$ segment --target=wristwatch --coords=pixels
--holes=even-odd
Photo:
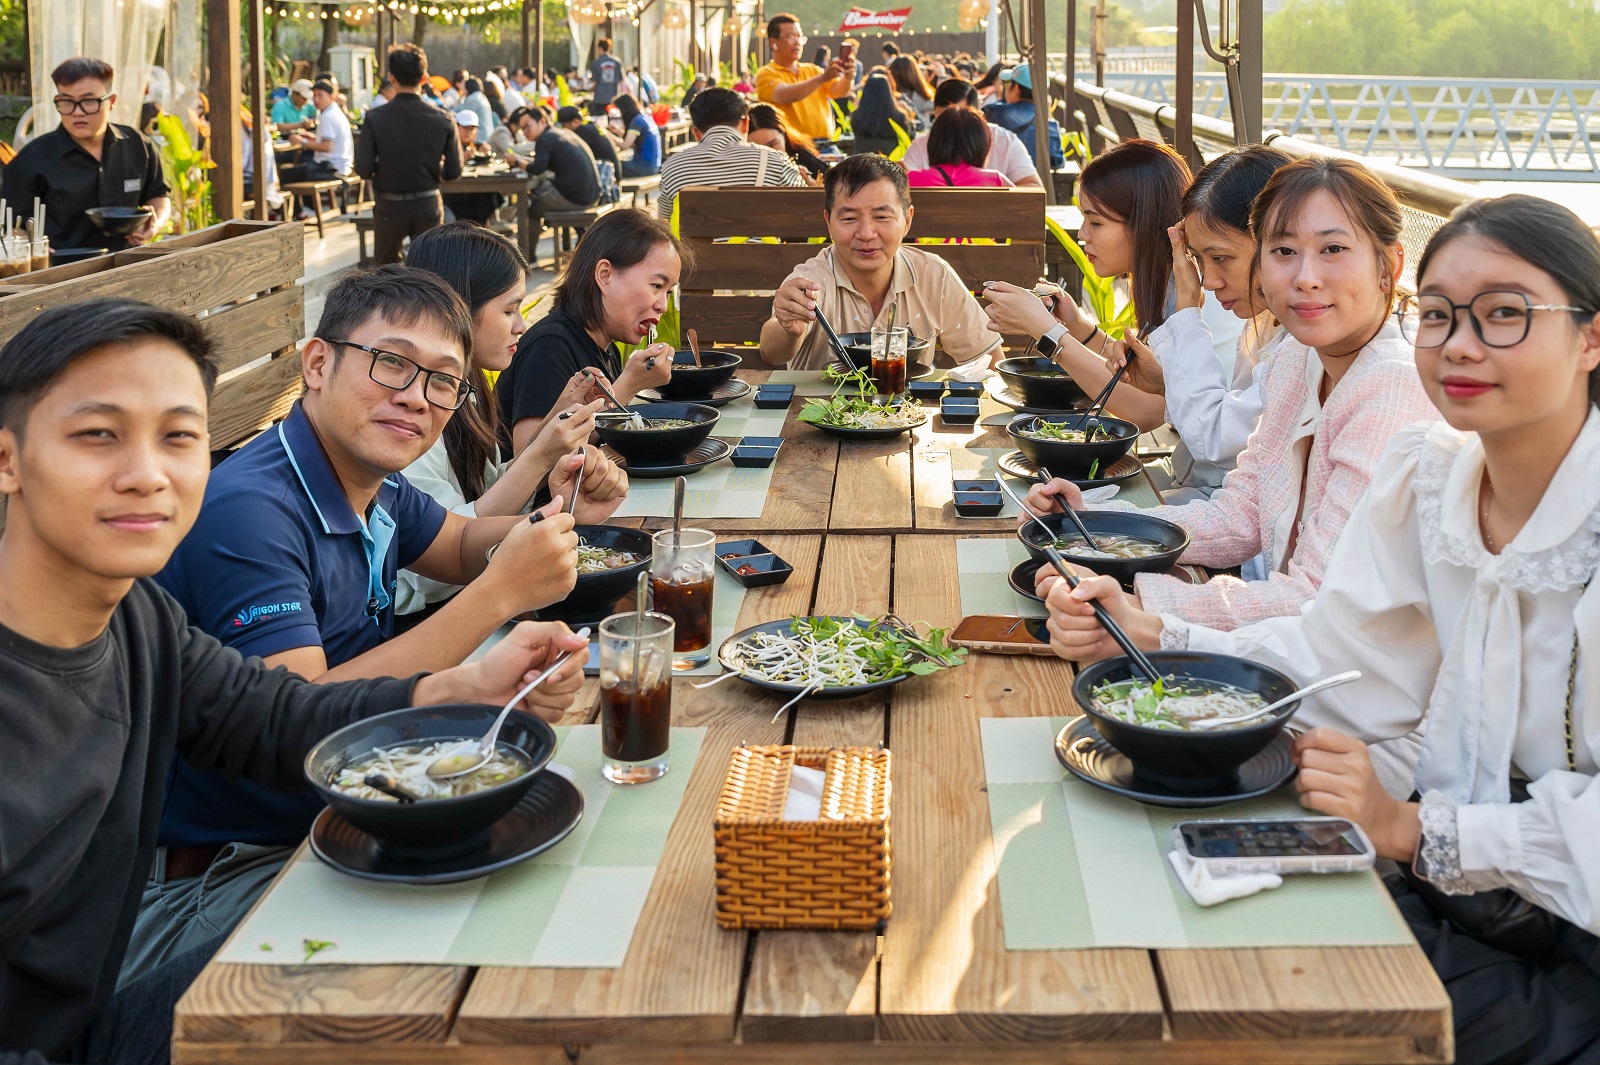
[[[1068,334],[1067,326],[1058,323],[1050,328],[1037,342],[1037,350],[1046,357],[1053,357],[1059,348],[1062,338]]]

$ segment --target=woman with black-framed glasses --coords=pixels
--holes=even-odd
[[[1316,598],[1303,613],[1223,632],[1130,611],[1105,577],[1051,597],[1051,630],[1061,654],[1081,659],[1094,624],[1086,600],[1099,598],[1124,628],[1156,636],[1161,646],[1235,654],[1261,660],[1307,680],[1356,667],[1365,679],[1311,700],[1298,712],[1295,757],[1302,805],[1361,823],[1382,857],[1401,863],[1385,882],[1451,997],[1457,1063],[1542,1065],[1600,1059],[1600,852],[1594,845],[1600,809],[1600,591],[1594,584],[1600,553],[1600,240],[1574,213],[1543,198],[1509,196],[1469,203],[1435,234],[1418,264],[1418,315],[1409,315],[1421,382],[1449,425],[1413,425],[1396,435],[1339,540]],[[1422,756],[1413,779],[1393,795],[1378,782],[1367,746],[1422,731]]]
[[[5,168],[0,191],[18,221],[33,217],[35,200],[42,200],[46,210],[44,230],[57,253],[72,249],[120,250],[149,241],[166,223],[171,207],[158,153],[149,139],[131,127],[109,121],[118,96],[112,91],[113,67],[101,60],[81,57],[64,61],[50,74],[55,87],[54,108],[61,120],[60,127],[28,143]],[[148,205],[152,212],[143,224],[126,236],[108,234],[97,227],[85,212],[97,207],[133,207]]]

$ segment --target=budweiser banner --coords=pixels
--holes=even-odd
[[[838,32],[851,32],[875,29],[898,33],[907,21],[912,9],[908,7],[886,11],[875,12],[852,6],[844,15]]]

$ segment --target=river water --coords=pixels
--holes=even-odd
[[[1600,178],[1595,175],[1585,175],[1586,180],[1517,182],[1513,181],[1485,181],[1467,182],[1482,190],[1484,195],[1493,196],[1520,193],[1545,197],[1568,207],[1592,226],[1600,227]]]

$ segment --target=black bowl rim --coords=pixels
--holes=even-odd
[[[674,350],[672,363],[674,373],[686,369],[692,372],[697,371],[723,370],[732,365],[736,367],[743,363],[742,356],[730,349],[701,348],[702,366],[695,366],[691,349],[685,347]],[[733,359],[732,363],[721,361],[714,365],[707,361],[713,358],[720,360]],[[687,360],[681,364],[678,360],[681,355]]]
[[[147,205],[131,206],[104,205],[86,209],[85,214],[92,217],[96,215],[109,218],[120,218],[147,217],[153,214],[153,208]]]
[[[675,415],[655,414],[649,414],[649,408],[672,407],[681,407],[687,410],[683,420],[691,420],[697,424],[714,423],[720,419],[721,411],[709,405],[687,401],[664,400],[657,402],[650,402],[630,404],[625,409],[644,418],[656,417],[660,418],[679,417]],[[630,433],[640,433],[684,431],[688,427],[680,426],[670,428],[620,429],[615,425],[606,424],[610,419],[597,422],[596,431],[612,431]],[[690,412],[699,412],[699,417],[690,417]]]
[[[602,525],[576,525],[573,530],[581,539],[587,539],[588,534],[601,531],[611,534],[617,534],[624,540],[634,537],[642,538],[643,550],[634,552],[641,555],[640,561],[624,566],[588,573],[578,573],[577,580],[602,578],[637,572],[641,568],[649,565],[653,546],[652,535],[649,531],[601,524]]]
[[[1118,519],[1131,518],[1137,521],[1144,521],[1174,531],[1181,540],[1181,544],[1175,548],[1166,549],[1158,555],[1145,559],[1125,561],[1146,561],[1171,555],[1180,555],[1191,546],[1191,536],[1183,526],[1164,518],[1136,510],[1131,511],[1115,510],[1099,511],[1091,510],[1078,512],[1085,524],[1093,531],[1095,522],[1102,516],[1114,516]],[[1018,526],[1016,536],[1026,547],[1041,548],[1038,534],[1031,531],[1038,526],[1030,521]],[[1059,522],[1064,530],[1077,531],[1065,514],[1057,512],[1041,515],[1041,519],[1048,526],[1053,519]],[[1103,559],[1092,559],[1062,551],[1063,558],[1084,558],[1089,561],[1108,561]]]
[[[1016,430],[1019,424],[1026,421],[1036,422],[1041,420],[1064,421],[1069,418],[1084,418],[1086,413],[1065,411],[1057,414],[1029,412],[1018,413],[1007,423],[1006,430],[1011,438],[1020,442],[1025,439],[1031,442],[1048,446],[1071,447],[1089,447],[1134,440],[1141,434],[1137,426],[1129,421],[1104,414],[1096,414],[1091,416],[1103,426],[1109,425],[1114,426],[1124,433],[1111,439],[1079,442],[1052,440],[1043,440],[1033,437],[1024,437]]]
[[[1160,729],[1108,716],[1093,706],[1092,701],[1083,699],[1080,693],[1086,693],[1116,666],[1130,662],[1126,655],[1118,655],[1092,664],[1077,673],[1072,686],[1074,701],[1084,713],[1095,719],[1150,735],[1171,736],[1197,736],[1212,735],[1212,730],[1178,730]],[[1216,652],[1174,651],[1146,652],[1147,659],[1165,674],[1161,663],[1198,655],[1214,660],[1227,660],[1245,664],[1273,673],[1285,683],[1291,692],[1299,689],[1301,685],[1273,666],[1250,659]],[[1256,723],[1236,728],[1215,730],[1215,735],[1237,737],[1250,735],[1258,730],[1280,727],[1299,710],[1302,701],[1297,699]],[[1196,676],[1173,672],[1178,676]]]
[[[313,762],[333,738],[358,725],[372,725],[392,716],[423,710],[440,710],[458,706],[478,705],[490,714],[487,720],[490,724],[501,709],[484,704],[443,704],[435,707],[406,707],[352,722],[320,739],[307,754],[303,763],[303,773],[320,795],[336,797],[340,802],[360,804],[357,808],[371,808],[375,810],[389,810],[401,805],[393,801],[362,798],[338,791],[312,773]],[[518,709],[507,718],[507,723],[519,719],[533,725],[532,731],[548,733],[548,751],[542,761],[522,748],[497,738],[497,748],[502,745],[518,750],[527,758],[530,768],[527,772],[504,783],[464,795],[422,801],[431,810],[482,799],[489,794],[514,787],[542,772],[553,757],[559,740],[552,726],[537,716]]]

